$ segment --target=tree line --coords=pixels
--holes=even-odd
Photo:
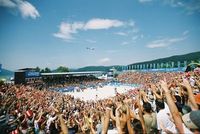
[[[69,72],[69,68],[64,66],[60,66],[54,70],[49,69],[51,68],[46,67],[43,69],[39,67],[36,67],[36,71],[41,73],[45,73],[58,72]]]

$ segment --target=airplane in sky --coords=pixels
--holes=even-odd
[[[96,49],[91,47],[86,47],[87,50],[94,51]]]

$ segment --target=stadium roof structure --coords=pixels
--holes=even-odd
[[[19,69],[14,72],[21,72],[32,71],[36,71],[36,68],[21,68],[23,69]]]
[[[19,69],[17,70],[22,70],[26,71],[31,70],[35,70],[37,68],[21,68],[23,69]]]
[[[19,69],[14,72],[21,72],[34,71],[37,69],[35,68],[21,68],[23,69]]]
[[[41,73],[42,76],[49,76],[62,75],[89,75],[102,74],[106,72],[100,71],[86,71],[84,72],[62,72],[48,73]]]

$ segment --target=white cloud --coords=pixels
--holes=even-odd
[[[98,18],[94,18],[86,22],[76,22],[72,23],[62,22],[61,23],[59,27],[59,31],[58,32],[53,34],[53,36],[66,40],[66,41],[69,40],[73,39],[73,34],[78,33],[78,31],[96,30],[105,29],[120,27],[125,26],[134,26],[134,22],[132,21],[127,22],[123,22],[119,20],[103,19]],[[122,35],[125,35],[125,33],[124,33],[117,33]],[[87,41],[90,42],[92,41]]]
[[[59,31],[58,33],[54,33],[53,35],[58,38],[65,39],[63,40],[68,40],[73,39],[72,34],[77,33],[77,30],[83,29],[84,25],[84,23],[80,22],[76,22],[72,24],[68,23],[62,22],[60,26],[59,27]]]
[[[22,16],[26,18],[27,17],[32,17],[30,18],[35,19],[41,15],[39,13],[33,5],[26,1],[20,1],[19,3],[20,3],[19,5],[19,9],[22,15]]]
[[[121,43],[122,46],[127,45],[130,43],[125,41]]]
[[[200,0],[138,0],[139,2],[143,4],[144,3],[155,2],[160,2],[162,4],[170,6],[175,8],[179,8],[183,10],[186,14],[190,15],[196,12],[196,13],[200,13]]]
[[[123,24],[124,28],[129,30],[125,31],[127,32],[115,32],[114,34],[123,36],[127,36],[132,33],[136,33],[139,31],[135,26],[135,22],[133,20],[129,20],[131,21],[123,22]]]
[[[123,25],[123,22],[118,20],[104,19],[95,18],[90,20],[85,24],[84,28],[85,30],[92,29],[108,29],[112,27],[119,27]]]
[[[132,41],[135,41],[140,37],[137,35],[132,37]]]
[[[15,7],[16,5],[13,1],[9,0],[0,0],[0,6],[11,8]]]
[[[127,25],[132,27],[135,26],[135,22],[131,20],[130,20]]]
[[[189,15],[193,14],[195,12],[200,13],[200,1],[198,0],[189,0],[185,1],[181,0],[165,0],[164,3],[165,4],[170,5],[172,7],[177,8],[181,8]]]
[[[36,8],[30,3],[28,1],[20,0],[0,0],[0,6],[1,6],[12,9],[16,9],[21,13],[22,17],[26,18],[29,17],[33,19],[37,19],[35,18],[40,17],[40,15]]]
[[[151,2],[153,0],[139,0],[140,4],[141,3]]]
[[[116,35],[127,36],[127,33],[122,32],[119,32],[115,33]]]
[[[105,58],[103,58],[98,61],[98,63],[103,64],[110,62],[111,59],[107,57]]]
[[[139,32],[139,29],[135,27],[128,31],[128,34],[132,34],[131,33],[135,34]]]
[[[167,47],[171,45],[173,45],[186,39],[186,37],[179,37],[177,38],[166,38],[155,40],[151,42],[148,44],[147,45],[148,48],[158,48]]]
[[[183,32],[182,35],[186,35],[190,32],[187,30]]]

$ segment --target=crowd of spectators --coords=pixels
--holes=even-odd
[[[200,72],[198,67],[196,70],[191,72],[183,73],[176,72],[164,73],[155,72],[151,73],[126,72],[118,76],[118,81],[125,83],[133,84],[137,83],[141,85],[141,86],[123,94],[116,93],[116,96],[102,100],[88,101],[84,101],[80,99],[76,99],[72,96],[43,88],[42,91],[28,85],[2,85],[0,88],[0,133],[5,134],[68,134],[104,134],[108,133],[125,134],[137,134],[182,133],[200,133]]]

